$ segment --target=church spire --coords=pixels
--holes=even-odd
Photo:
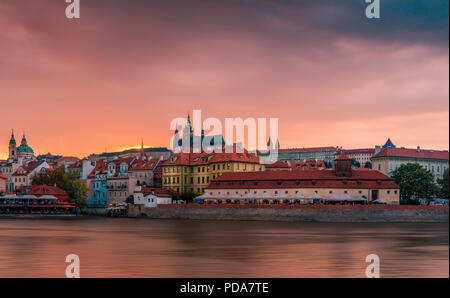
[[[14,135],[14,131],[12,128],[11,136],[9,144],[12,145],[14,144],[15,146],[16,143]]]
[[[143,138],[141,138],[141,160],[144,160],[145,156],[144,147]]]

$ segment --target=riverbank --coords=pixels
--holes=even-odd
[[[155,219],[178,219],[201,220],[233,220],[266,221],[307,222],[374,222],[407,222],[424,223],[428,222],[445,223],[449,222],[449,207],[427,206],[299,206],[229,205],[201,205],[194,204],[190,205],[161,205],[156,208],[147,208],[137,205],[130,205],[128,209],[128,217],[145,217]]]

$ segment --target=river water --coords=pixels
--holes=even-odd
[[[85,217],[61,219],[22,219],[0,218],[0,277],[65,277],[66,257],[69,253],[79,255],[81,277],[365,277],[366,259],[367,254],[377,254],[380,258],[380,277],[449,277],[449,235],[448,224],[418,224],[300,223],[235,221],[201,221]]]

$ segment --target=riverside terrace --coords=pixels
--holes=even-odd
[[[58,187],[43,185],[39,185],[37,186],[32,186],[22,187],[17,190],[15,194],[9,194],[0,197],[0,214],[40,214],[44,215],[57,214],[73,214],[76,208],[75,205],[68,202],[68,196],[66,192]]]
[[[210,183],[202,196],[196,198],[196,202],[223,204],[231,203],[270,204],[335,203],[344,204],[385,203],[391,205],[398,205],[400,200],[400,189],[393,179],[378,171],[366,169],[352,169],[350,159],[345,156],[339,156],[335,161],[335,168],[327,170],[260,172],[234,173],[225,173]]]

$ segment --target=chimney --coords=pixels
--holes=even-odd
[[[376,147],[375,145],[375,154],[379,153],[381,150],[381,146],[377,145]]]
[[[420,146],[417,146],[417,152],[420,152],[421,148],[420,150]]]

